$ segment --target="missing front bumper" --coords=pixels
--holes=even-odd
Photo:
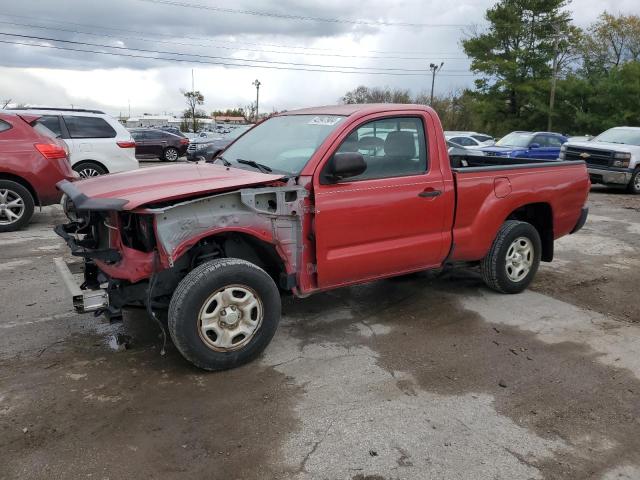
[[[109,296],[106,290],[102,289],[81,289],[73,277],[73,274],[68,264],[63,259],[58,257],[53,259],[59,274],[72,297],[73,306],[76,312],[81,313],[91,312],[105,309],[109,307]],[[74,267],[79,264],[72,264]]]

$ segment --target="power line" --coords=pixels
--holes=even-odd
[[[27,19],[31,21],[37,21],[57,24],[78,26],[86,28],[106,30],[121,32],[138,34],[139,32],[120,28],[78,23],[44,18],[35,19],[31,16],[15,15],[0,13],[0,16],[12,18],[20,18]],[[248,45],[252,46],[280,48],[333,52],[335,50],[328,48],[313,47],[294,45],[288,45],[265,43],[241,42],[235,41],[231,42],[240,45]],[[434,55],[440,57],[443,55],[452,55],[456,53],[452,52],[415,52],[380,50],[365,50],[366,53],[387,54],[399,54]],[[161,36],[170,39],[174,39],[175,35],[156,33],[153,36]],[[181,35],[181,38],[198,41],[202,39],[198,39],[200,38]],[[420,57],[416,57],[418,60]]]
[[[47,45],[4,40],[0,40],[2,44],[18,45],[22,46],[53,49],[65,51],[70,51],[124,57],[178,62],[185,63],[191,63],[232,67],[241,67],[293,71],[302,71],[332,73],[360,74],[373,75],[404,76],[423,76],[423,73],[408,73],[390,72],[368,71],[351,71],[289,67],[282,67],[270,65],[258,65],[235,63],[206,61],[191,59],[187,59],[164,57],[138,55],[119,52],[109,52],[58,46],[54,45]],[[473,74],[453,74],[445,76],[458,77],[473,77]]]
[[[145,2],[213,11],[224,13],[238,14],[256,16],[263,16],[288,20],[293,20],[308,21],[330,23],[339,23],[356,25],[377,26],[412,27],[441,27],[450,28],[467,27],[471,25],[467,24],[437,24],[417,23],[403,22],[373,21],[350,19],[330,18],[278,13],[265,11],[235,9],[199,4],[195,4],[173,0],[137,0]]]
[[[206,44],[198,44],[179,42],[168,40],[153,39],[141,37],[134,37],[119,35],[114,35],[103,33],[98,33],[54,27],[13,22],[0,21],[0,24],[23,27],[57,31],[76,34],[118,39],[125,39],[145,42],[160,43],[183,46],[187,46],[207,48],[212,47],[234,51],[244,51],[262,53],[268,53],[292,55],[297,55],[348,58],[357,58],[380,59],[384,60],[391,59],[416,60],[424,61],[430,59],[425,57],[405,56],[386,56],[386,57],[362,55],[352,55],[308,52],[286,52],[273,50],[238,48],[214,43]],[[438,58],[443,58],[449,60],[466,60],[467,56],[448,57],[438,56]]]
[[[130,47],[116,46],[76,41],[29,35],[16,34],[0,32],[0,35],[35,40],[55,42],[83,46],[95,47],[155,54],[179,56],[184,57],[192,57],[219,60],[230,61],[236,61],[275,65],[290,65],[304,67],[313,67],[327,69],[348,69],[356,71],[366,70],[370,71],[372,70],[386,72],[418,72],[426,73],[426,70],[422,69],[389,68],[381,67],[364,67],[335,65],[315,64],[288,62],[273,61],[269,60],[258,60],[242,58],[226,57],[177,52],[142,49]]]

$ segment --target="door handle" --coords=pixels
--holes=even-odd
[[[427,198],[431,198],[440,196],[443,192],[439,190],[430,189],[419,193],[418,196],[420,197]]]

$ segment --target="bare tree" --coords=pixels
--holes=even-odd
[[[207,117],[205,113],[197,107],[204,104],[204,96],[198,91],[181,91],[181,92],[185,98],[188,107],[185,113],[185,118],[189,118],[194,134],[199,128],[200,123],[197,118]]]

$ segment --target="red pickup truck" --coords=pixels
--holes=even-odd
[[[584,162],[463,156],[450,158],[438,115],[431,109],[420,105],[346,105],[293,111],[270,118],[242,135],[210,163],[162,166],[74,182],[60,182],[59,187],[69,198],[65,209],[71,223],[55,227],[76,256],[84,258],[84,284],[79,289],[67,265],[59,259],[56,264],[72,293],[77,311],[99,310],[113,316],[129,305],[145,306],[153,319],[163,310],[168,313],[168,328],[174,343],[186,359],[204,370],[228,369],[251,360],[267,346],[276,330],[281,315],[280,294],[286,291],[300,298],[321,291],[418,271],[460,264],[478,266],[488,287],[503,293],[517,293],[528,287],[541,261],[552,261],[555,239],[581,229],[587,217],[586,202],[590,184]]]

